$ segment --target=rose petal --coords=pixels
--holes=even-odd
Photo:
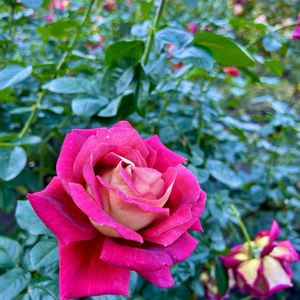
[[[147,244],[149,245],[144,244],[140,246],[119,243],[115,240],[105,238],[102,251],[100,258],[109,264],[111,264],[121,268],[128,268],[139,272],[143,272],[146,270],[149,272],[160,270],[163,266],[171,266],[176,262],[185,260],[193,251],[197,245],[197,241],[185,232],[180,238],[175,241],[172,245],[165,247],[159,245]]]
[[[85,165],[89,164],[93,166],[99,161],[108,153],[116,149],[116,146],[114,145],[99,142],[96,136],[90,136],[86,141],[80,150],[74,162],[73,167],[73,182],[79,183],[83,183],[83,169]]]
[[[130,271],[125,269],[121,269],[108,264],[99,259],[103,242],[102,242],[101,238],[96,238],[89,241],[72,243],[68,245],[59,244],[60,268],[60,296],[62,300],[66,299],[111,294],[128,296],[129,276]]]
[[[127,121],[120,121],[116,123],[112,128],[126,128],[135,130],[133,126]]]
[[[241,263],[238,267],[237,269],[237,273],[242,279],[245,283],[252,286],[257,279],[258,275],[258,270],[261,264],[261,260],[259,259],[252,259]]]
[[[139,134],[135,129],[131,127],[131,128],[120,126],[115,126],[110,129],[103,130],[101,131],[97,130],[97,138],[99,142],[100,143],[104,143],[118,146],[122,146],[126,145],[126,146],[139,151],[143,157],[147,157],[149,153],[149,152],[145,143]]]
[[[143,230],[142,233],[144,239],[156,243],[167,246],[173,243],[183,232],[187,231],[200,216],[204,210],[206,194],[200,188],[194,176],[184,167],[180,165],[176,167],[177,175],[169,201],[167,203],[171,210],[171,214],[169,218],[161,222]]]
[[[299,256],[295,249],[292,245],[290,241],[281,241],[276,243],[278,244],[274,247],[269,255],[275,258],[279,258],[278,259],[292,262],[296,262],[299,260]]]
[[[65,191],[60,181],[57,177],[54,177],[48,185],[43,191],[36,193],[27,195],[33,208],[37,214],[51,231],[55,234],[60,241],[67,244],[72,242],[92,239],[97,233],[86,216],[79,210],[70,197]]]
[[[98,179],[102,186],[101,190],[102,194],[104,209],[112,218],[127,226],[136,231],[150,224],[155,221],[169,217],[169,208],[162,208],[146,204],[139,202],[135,199],[123,193],[117,188],[107,183],[104,179],[97,175],[97,179]]]
[[[57,175],[60,179],[67,191],[68,189],[68,182],[73,181],[73,165],[76,158],[82,146],[89,136],[96,135],[97,129],[88,129],[84,130],[76,129],[71,131],[73,132],[67,134],[64,140],[59,157],[58,158],[56,166]]]
[[[138,272],[140,276],[144,277],[143,278],[161,288],[169,288],[173,286],[174,285],[174,281],[170,273],[169,267],[167,266],[165,266],[160,269],[156,271],[150,272],[144,271],[140,271]]]
[[[255,238],[256,239],[260,237],[267,236],[269,236],[270,242],[268,243],[270,243],[275,240],[276,240],[279,235],[281,230],[280,229],[278,222],[275,219],[272,223],[271,229],[267,230],[264,230],[258,233]]]
[[[192,230],[199,231],[203,232],[204,231],[199,219],[195,221],[188,230]]]
[[[274,258],[270,256],[265,256],[263,259],[264,273],[263,271],[264,277],[269,288],[269,290],[273,290],[275,289],[277,291],[284,288],[293,286],[292,285],[291,280],[288,275],[283,268],[279,261]]]
[[[137,233],[124,225],[117,222],[104,212],[103,208],[97,204],[80,184],[70,183],[70,191],[73,199],[77,206],[93,221],[93,225],[102,233],[105,235],[113,237],[121,237],[125,239],[135,241],[140,243],[144,242],[142,236]]]
[[[150,164],[149,160],[148,163],[148,167],[150,167],[156,169],[161,172],[165,172],[169,167],[174,167],[185,162],[187,159],[173,152],[163,145],[158,136],[156,135],[145,140],[145,143],[150,147],[157,152],[155,163]]]

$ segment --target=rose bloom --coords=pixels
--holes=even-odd
[[[143,139],[127,121],[121,121],[111,128],[75,129],[66,135],[56,166],[57,175],[43,191],[28,195],[31,204],[37,214],[51,231],[57,236],[59,243],[60,271],[59,275],[61,299],[110,294],[128,295],[128,290],[130,271],[134,270],[151,283],[163,288],[170,287],[174,284],[169,269],[176,262],[186,259],[195,249],[197,242],[188,232],[188,230],[202,230],[199,218],[204,208],[206,195],[199,186],[196,179],[188,169],[182,165],[187,159],[167,149],[156,136]]]
[[[299,23],[296,25],[292,35],[292,39],[295,41],[300,39],[300,12],[298,15],[298,19]]]
[[[109,12],[112,12],[116,10],[117,8],[117,4],[115,0],[107,0],[103,2],[102,7],[105,10]]]
[[[49,4],[49,8],[51,9],[55,9],[54,8],[58,10],[63,11],[68,7],[70,6],[71,2],[70,0],[54,0]]]
[[[230,295],[230,290],[235,286],[235,282],[232,270],[228,268],[228,273],[229,281],[227,293],[223,296],[219,293],[216,283],[215,276],[215,270],[214,268],[212,273],[212,271],[205,271],[200,274],[200,278],[199,278],[201,282],[204,287],[205,295],[205,299],[214,300],[224,300],[229,299]]]
[[[223,68],[223,72],[231,76],[235,77],[239,76],[239,72],[238,68],[234,67],[232,67],[228,66],[230,67],[225,67]]]
[[[188,23],[186,26],[188,30],[195,34],[198,30],[198,28],[196,24],[194,23]]]
[[[292,286],[291,277],[292,279],[292,271],[289,263],[299,261],[299,256],[298,254],[289,241],[276,241],[276,240],[280,232],[279,224],[274,220],[270,230],[264,230],[258,233],[255,238],[251,243],[253,251],[252,255],[250,255],[249,246],[247,243],[233,247],[228,255],[221,257],[226,268],[232,268],[236,279],[237,285],[241,290],[244,290],[254,297],[261,298],[266,298],[281,290]]]

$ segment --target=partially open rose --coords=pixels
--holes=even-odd
[[[43,191],[28,195],[31,204],[38,215],[59,240],[60,272],[60,293],[61,299],[108,294],[128,295],[128,289],[130,270],[134,270],[147,280],[160,287],[169,287],[174,284],[169,271],[170,266],[176,262],[184,260],[192,253],[198,242],[187,233],[188,230],[201,230],[199,219],[205,204],[205,194],[199,186],[196,179],[182,164],[186,159],[166,149],[157,136],[142,140],[137,131],[127,122],[123,121],[118,123],[110,129],[104,128],[82,130],[77,128],[66,136],[57,164],[57,174]]]

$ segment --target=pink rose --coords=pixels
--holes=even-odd
[[[239,69],[235,67],[231,67],[229,66],[230,67],[225,67],[223,68],[223,72],[233,77],[235,77],[239,76]]]
[[[298,19],[299,23],[296,25],[292,35],[292,39],[295,41],[300,39],[300,12],[298,15]]]
[[[247,243],[233,247],[228,255],[221,257],[226,268],[232,268],[236,279],[237,285],[241,290],[245,290],[252,296],[258,298],[266,298],[281,290],[292,286],[292,271],[289,263],[299,261],[299,256],[298,254],[289,241],[276,241],[276,240],[280,232],[279,224],[274,220],[271,229],[262,231],[257,234],[253,242],[251,242],[252,253],[250,253],[248,244]]]
[[[186,25],[188,30],[195,34],[196,32],[197,34],[198,29],[197,25],[194,23],[189,23]]]
[[[126,121],[121,121],[111,128],[83,129],[75,129],[66,136],[56,166],[57,174],[43,191],[28,195],[32,207],[45,224],[57,237],[59,241],[60,271],[60,295],[62,299],[108,294],[128,295],[128,288],[130,271],[134,270],[151,283],[164,288],[170,287],[174,284],[169,269],[174,263],[186,259],[193,251],[198,242],[188,234],[188,230],[202,230],[199,218],[204,208],[206,195],[199,186],[196,179],[188,169],[181,164],[187,159],[170,151],[162,144],[157,135],[143,140],[136,130]]]
[[[115,0],[105,0],[102,5],[102,8],[107,11],[110,12],[112,12],[116,10],[117,8],[117,4]]]

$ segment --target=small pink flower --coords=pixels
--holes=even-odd
[[[157,135],[144,140],[135,129],[126,121],[121,121],[111,128],[75,129],[66,135],[56,166],[57,174],[43,191],[28,195],[31,205],[37,214],[58,239],[60,261],[59,266],[60,300],[107,294],[128,295],[130,271],[135,271],[148,281],[162,288],[168,288],[174,284],[169,268],[176,262],[184,260],[195,250],[197,242],[187,231],[192,230],[202,231],[199,217],[204,210],[206,194],[201,189],[194,175],[183,165],[185,158],[171,151],[163,145]]]
[[[197,25],[194,23],[188,23],[186,26],[188,30],[192,32],[193,34],[197,33],[198,29]]]
[[[233,9],[233,14],[235,15],[239,15],[243,13],[244,11],[244,7],[240,4],[234,4]]]
[[[102,3],[102,8],[107,11],[110,12],[112,12],[116,10],[117,8],[117,4],[115,0],[105,0],[103,4]]]
[[[239,76],[239,69],[235,67],[231,67],[229,66],[230,67],[225,67],[223,68],[223,72],[231,76],[235,77]]]
[[[292,39],[295,41],[300,39],[300,12],[298,15],[298,19],[299,23],[296,25],[292,35]]]
[[[216,283],[215,278],[215,270],[214,268],[209,272],[210,271],[205,271],[200,274],[200,278],[199,278],[201,282],[204,287],[205,293],[205,299],[214,300],[222,300],[229,299],[229,294],[231,289],[235,286],[235,282],[232,270],[228,269],[229,282],[228,289],[227,293],[223,296],[219,293]]]
[[[181,62],[177,64],[172,66],[172,70],[174,71],[178,71],[179,70],[184,66],[183,62]]]
[[[253,242],[251,242],[252,253],[250,256],[249,245],[246,243],[233,247],[228,255],[222,257],[225,268],[232,268],[237,282],[237,286],[242,290],[248,292],[251,296],[259,298],[266,298],[281,290],[292,286],[292,271],[289,263],[299,261],[299,255],[289,241],[276,241],[276,240],[280,232],[279,224],[274,220],[270,230],[264,230],[257,234]]]
[[[54,16],[52,15],[46,15],[44,18],[45,22],[48,23],[49,23],[53,22],[54,18]]]

